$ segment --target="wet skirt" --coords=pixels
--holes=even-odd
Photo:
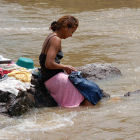
[[[58,104],[59,106],[66,107],[78,107],[84,99],[83,95],[75,88],[68,78],[68,75],[62,72],[61,72],[57,74],[45,82],[45,85],[48,90],[49,90],[51,95]]]

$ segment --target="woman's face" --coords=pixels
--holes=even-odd
[[[77,27],[73,28],[71,28],[65,27],[64,29],[63,27],[61,34],[62,32],[62,38],[65,39],[69,37],[72,37],[72,34],[76,31]]]

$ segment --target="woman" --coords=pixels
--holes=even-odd
[[[61,45],[61,40],[70,37],[72,37],[72,35],[76,30],[79,24],[78,19],[72,16],[64,16],[62,17],[56,21],[52,22],[50,28],[52,31],[52,33],[48,35],[44,42],[41,53],[39,58],[40,62],[42,76],[45,83],[46,88],[49,90],[51,95],[60,106],[65,107],[76,107],[80,105],[83,102],[84,98],[79,92],[72,84],[69,80],[68,77],[68,73],[69,75],[72,71],[76,71],[77,70],[73,67],[69,65],[66,65],[60,64],[60,59],[64,58],[63,57],[63,55]],[[63,73],[66,72],[67,74]]]

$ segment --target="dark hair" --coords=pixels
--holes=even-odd
[[[53,31],[60,30],[62,28],[66,27],[70,28],[74,28],[78,27],[79,23],[78,19],[73,16],[71,16],[67,15],[69,16],[64,16],[57,20],[58,21],[53,21],[51,24],[50,29]]]

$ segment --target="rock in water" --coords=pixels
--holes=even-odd
[[[84,66],[78,67],[77,69],[82,72],[83,77],[87,78],[89,80],[100,80],[114,76],[120,76],[122,75],[120,70],[117,68],[109,64],[98,64],[92,63],[94,64],[88,64]]]
[[[138,94],[140,95],[140,90],[137,90],[133,92],[129,92],[123,95],[125,96],[125,97],[133,95]]]

